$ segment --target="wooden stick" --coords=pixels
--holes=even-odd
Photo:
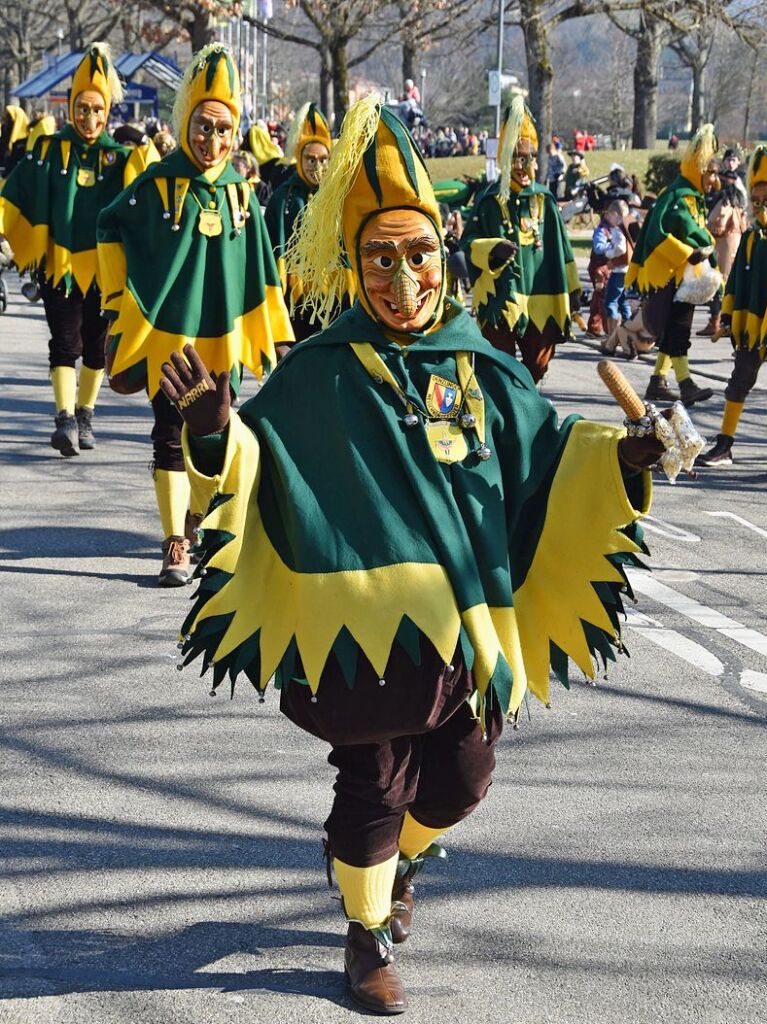
[[[645,415],[645,403],[638,395],[620,369],[613,363],[607,360],[601,360],[598,364],[597,369],[599,375],[629,420],[637,420]]]

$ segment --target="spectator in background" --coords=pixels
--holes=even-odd
[[[570,199],[579,191],[583,183],[589,176],[589,169],[584,160],[581,152],[576,150],[570,154],[571,161],[565,173],[564,186],[564,197]]]
[[[560,198],[560,193],[562,189],[565,171],[565,162],[554,141],[549,144],[547,151],[548,157],[546,174],[548,187],[555,199]]]
[[[176,148],[176,142],[171,132],[167,130],[158,130],[153,137],[153,142],[158,153],[161,159]]]
[[[732,267],[741,237],[747,226],[745,191],[735,169],[719,171],[720,189],[705,194],[704,198],[708,212],[707,226],[715,241],[717,262],[725,283]],[[713,336],[721,326],[722,295],[717,293],[709,303],[709,321],[704,327],[696,332],[696,336],[707,337]],[[732,150],[728,150],[734,157],[737,165],[738,159]],[[712,161],[715,166],[720,166]]]
[[[617,327],[631,317],[631,309],[625,293],[625,277],[633,248],[626,224],[629,217],[629,206],[622,200],[613,200],[608,206],[593,236],[592,248],[595,255],[604,258],[607,277],[604,288],[603,303],[605,318],[605,329],[609,338],[600,347],[603,352],[613,353],[616,347],[617,335]]]
[[[748,198],[746,190],[741,174],[740,163],[740,159],[736,151],[731,148],[726,149],[722,159],[722,172],[727,175],[729,183],[740,193],[741,204],[744,210],[747,204]]]
[[[404,87],[404,99],[415,103],[420,107],[421,101],[420,91],[413,80],[409,78],[405,80]]]

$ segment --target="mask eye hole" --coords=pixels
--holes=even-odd
[[[374,258],[373,263],[381,270],[388,271],[394,268],[394,259],[389,255],[383,254]]]
[[[412,267],[418,269],[422,268],[428,262],[428,255],[422,252],[416,252],[410,257],[409,261]]]

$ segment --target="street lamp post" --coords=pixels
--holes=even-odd
[[[498,101],[496,109],[495,137],[498,138],[500,134],[502,105],[502,85],[503,63],[504,18],[504,0],[499,0],[498,21],[497,65],[499,84]]]

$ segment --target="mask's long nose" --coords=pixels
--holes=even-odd
[[[408,320],[414,316],[418,307],[418,298],[420,283],[412,273],[404,257],[400,262],[393,279],[393,288],[397,303],[398,309],[403,318]]]

